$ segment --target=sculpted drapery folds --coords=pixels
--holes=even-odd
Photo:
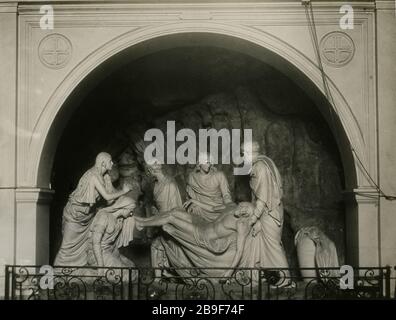
[[[133,267],[136,265],[129,259],[119,253],[119,248],[126,245],[133,240],[133,234],[135,223],[132,215],[136,205],[135,201],[132,196],[127,194],[119,198],[113,205],[100,209],[94,218],[90,229],[89,252],[89,265],[103,267]]]
[[[65,266],[83,266],[87,265],[88,259],[88,243],[89,229],[93,218],[98,208],[99,201],[103,199],[108,201],[112,201],[129,192],[127,185],[122,191],[117,191],[111,186],[106,184],[110,183],[110,178],[106,176],[108,172],[112,168],[113,164],[111,156],[107,153],[101,151],[96,158],[95,165],[86,172],[81,178],[76,189],[71,194],[63,211],[62,228],[63,237],[61,246],[55,259],[54,265]],[[112,192],[107,191],[112,190]]]
[[[153,191],[153,196],[155,204],[154,213],[159,214],[169,211],[173,209],[182,207],[182,200],[176,181],[172,178],[164,174],[161,163],[154,161],[152,163],[146,164],[148,173],[151,176],[155,179]],[[171,253],[179,256],[182,261],[183,252],[166,233],[160,232],[160,235],[154,239],[151,245],[151,263],[153,268],[165,268],[170,267],[168,257]],[[157,270],[157,275],[161,275],[161,271]]]
[[[302,227],[295,235],[295,243],[297,250],[300,266],[313,268],[315,267],[324,269],[331,268],[338,268],[336,269],[330,269],[326,270],[326,276],[338,277],[339,273],[337,269],[339,268],[339,261],[336,247],[334,243],[322,230],[315,226]],[[312,251],[307,248],[307,244],[312,246],[314,250]]]
[[[184,206],[189,212],[202,218],[208,221],[215,221],[219,216],[219,212],[211,209],[213,207],[215,208],[227,204],[232,203],[232,199],[227,179],[223,172],[222,172],[213,166],[210,159],[210,155],[206,153],[200,153],[197,165],[194,171],[191,172],[188,177],[186,189],[187,193],[191,200],[187,201]]]
[[[161,226],[165,232],[172,236],[185,255],[182,257],[165,246],[166,253],[172,266],[180,268],[192,267],[199,268],[214,268],[212,269],[201,269],[200,272],[209,276],[228,276],[232,274],[232,270],[228,269],[237,267],[241,258],[243,253],[245,240],[250,228],[250,217],[253,213],[253,206],[249,203],[242,203],[237,206],[234,204],[230,204],[224,207],[219,213],[219,217],[216,221],[211,222],[194,215],[192,215],[181,209],[175,209],[150,218],[137,218],[137,226],[141,228],[153,226]],[[182,276],[189,276],[189,270],[176,270]]]
[[[160,164],[155,163],[148,165],[149,171],[156,179],[154,187],[154,198],[158,208],[159,214],[146,220],[141,219],[141,227],[154,226],[161,226],[164,232],[152,243],[152,262],[154,267],[198,268],[229,267],[233,261],[236,251],[236,235],[231,229],[226,236],[217,234],[218,227],[224,227],[221,217],[225,217],[231,211],[235,210],[235,205],[229,202],[228,206],[208,205],[204,208],[213,213],[219,218],[217,224],[206,219],[198,215],[187,213],[182,207],[181,199],[179,190],[175,180],[165,175]],[[208,271],[204,271],[216,276],[224,275],[225,270],[214,270]],[[172,224],[165,217],[172,217],[169,219],[181,219],[181,223]],[[183,275],[188,276],[189,271],[185,270],[178,270],[179,275]]]
[[[188,212],[179,208],[180,204],[180,195],[176,184],[172,182],[161,173],[156,173],[157,181],[154,190],[154,197],[161,208],[161,203],[172,204],[165,210],[161,210],[158,216],[141,222],[141,226],[160,226],[173,239],[166,244],[162,237],[161,244],[166,255],[169,265],[175,267],[195,267],[206,268],[210,267],[227,268],[231,266],[252,268],[263,267],[282,267],[287,268],[288,264],[281,240],[283,223],[282,188],[282,181],[278,170],[272,159],[259,154],[259,148],[257,143],[253,143],[253,147],[249,149],[253,153],[247,158],[252,160],[252,169],[250,173],[250,186],[252,194],[251,213],[248,218],[249,223],[239,230],[235,227],[230,229],[226,236],[218,233],[219,229],[224,227],[230,213],[236,210],[232,201],[227,181],[223,173],[215,170],[206,154],[206,161],[202,155],[196,169],[189,175],[187,183],[187,193],[191,198],[183,206]],[[228,274],[223,271],[218,271],[218,276]]]
[[[252,202],[255,207],[254,214],[251,219],[252,228],[245,242],[246,250],[241,261],[241,266],[246,267],[261,267],[288,268],[288,263],[281,239],[283,224],[283,210],[282,199],[283,193],[281,177],[277,168],[273,161],[269,158],[259,153],[260,151],[258,143],[254,142],[252,148],[252,152],[251,156],[252,162],[252,169],[250,173],[250,185],[252,193]],[[288,272],[284,275],[288,277]]]
[[[158,162],[146,163],[147,172],[154,180],[153,196],[156,208],[154,216],[146,218],[131,217],[137,201],[136,193],[129,190],[128,183],[123,183],[125,190],[119,192],[112,186],[110,178],[105,176],[112,166],[111,157],[107,154],[98,155],[96,164],[83,175],[76,190],[71,194],[63,216],[64,231],[63,242],[56,259],[56,265],[75,266],[134,267],[134,263],[119,253],[118,248],[129,244],[132,239],[135,225],[139,228],[157,226],[163,228],[154,240],[151,247],[152,266],[156,268],[201,268],[211,276],[230,276],[233,272],[227,268],[245,267],[249,268],[266,267],[289,267],[282,244],[281,238],[283,223],[282,184],[279,172],[272,160],[260,154],[257,143],[251,149],[252,169],[250,173],[250,186],[252,193],[252,203],[233,204],[227,180],[222,172],[214,168],[207,154],[202,155],[196,169],[188,176],[187,191],[190,199],[183,204],[176,180],[163,172],[163,165]],[[101,208],[96,207],[101,198],[108,200],[108,205]],[[189,276],[188,271],[178,270],[180,276]],[[158,278],[169,273],[156,270]]]

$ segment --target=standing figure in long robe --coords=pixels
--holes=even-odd
[[[215,221],[219,216],[220,213],[209,209],[212,207],[216,207],[226,205],[232,203],[232,199],[227,179],[224,173],[213,166],[210,160],[210,155],[206,153],[199,153],[198,163],[194,171],[190,173],[187,182],[186,190],[188,195],[191,199],[186,202],[184,206],[189,212],[202,218],[208,221]]]
[[[154,163],[146,164],[148,172],[155,180],[153,194],[155,205],[154,211],[157,215],[178,208],[182,208],[182,199],[175,179],[164,174],[161,164],[155,161],[152,162]],[[161,232],[159,236],[154,239],[151,245],[151,260],[153,268],[169,268],[170,266],[165,248],[165,245],[170,251],[170,247],[181,256],[182,253],[173,242],[173,240],[168,235]],[[161,270],[156,270],[156,277],[161,277]]]
[[[284,219],[282,200],[283,193],[281,177],[277,167],[271,159],[263,155],[259,155],[259,146],[257,142],[253,142],[250,148],[244,145],[244,152],[246,157],[246,161],[251,161],[252,167],[250,174],[250,186],[252,193],[252,202],[255,207],[254,214],[251,218],[252,229],[246,240],[245,247],[245,253],[241,261],[241,266],[255,268],[259,267],[266,268],[288,268],[289,266],[281,239]],[[285,279],[289,278],[289,271],[282,271],[281,280],[282,284],[288,284]],[[250,149],[252,154],[248,155],[249,149]]]
[[[111,183],[109,177],[104,178],[113,165],[112,158],[108,153],[102,152],[96,158],[95,165],[87,171],[81,178],[76,189],[72,192],[64,209],[62,223],[62,230],[63,236],[61,246],[54,261],[54,265],[61,266],[85,266],[88,262],[88,244],[89,228],[93,217],[97,210],[97,204],[102,198],[108,201],[114,200],[130,191],[128,187],[121,191],[108,192],[111,187],[106,189],[106,183]]]

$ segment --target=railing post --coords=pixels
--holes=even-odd
[[[122,268],[120,268],[121,280],[121,300],[124,300],[124,269]]]
[[[132,294],[131,296],[132,286],[132,269],[130,268],[128,268],[128,296],[127,294],[128,300],[132,300]]]
[[[140,300],[140,289],[141,285],[140,287],[141,277],[141,270],[139,267],[138,271],[138,275],[137,290],[137,300]]]
[[[10,277],[9,270],[9,265],[6,265],[5,268],[5,293],[4,298],[5,300],[9,300],[10,298],[10,291],[9,293],[10,288],[9,277]]]
[[[390,299],[391,297],[391,293],[390,284],[391,286],[390,280],[391,270],[390,266],[386,266],[385,269],[385,297],[386,299]]]
[[[393,297],[396,301],[396,277],[392,277],[392,278],[394,281],[395,285],[393,295]],[[396,273],[396,267],[395,265],[394,270]]]
[[[11,269],[11,300],[15,300],[15,266],[12,266]]]
[[[261,275],[262,273],[260,268],[258,271],[258,300],[262,300],[262,282]],[[253,279],[253,276],[252,277]]]

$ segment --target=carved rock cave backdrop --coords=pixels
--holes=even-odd
[[[57,149],[52,176],[52,186],[56,191],[51,210],[51,255],[53,259],[60,245],[62,210],[69,194],[76,187],[79,177],[92,165],[97,152],[108,151],[116,161],[133,143],[137,136],[143,137],[144,130],[150,128],[166,128],[166,120],[175,120],[177,129],[190,128],[196,131],[200,128],[251,128],[255,139],[259,141],[263,152],[275,161],[283,178],[285,214],[283,241],[290,265],[297,268],[298,264],[293,237],[300,227],[315,225],[322,229],[336,244],[340,261],[344,263],[345,249],[345,213],[342,196],[344,178],[338,149],[328,126],[311,100],[293,81],[272,67],[246,55],[215,47],[186,47],[171,49],[155,53],[133,61],[111,74],[91,91],[86,93],[63,133]],[[248,177],[232,176],[232,165],[218,165],[226,174],[236,202],[250,200]],[[124,254],[134,259],[137,265],[149,265],[149,239],[146,233],[140,233],[136,242],[124,250]],[[176,165],[168,170],[178,181],[183,192],[187,175],[193,166]],[[151,199],[151,184],[142,171],[141,167],[136,163],[142,175],[142,206],[149,206]]]

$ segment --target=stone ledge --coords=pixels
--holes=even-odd
[[[16,196],[16,202],[19,203],[34,203],[49,204],[52,199],[53,195],[55,191],[54,190],[39,188],[17,188],[15,192]]]
[[[279,10],[288,10],[303,11],[304,7],[299,0],[289,1],[249,0],[251,1],[222,0],[212,1],[208,0],[204,1],[189,0],[185,1],[180,0],[150,1],[139,0],[129,1],[114,1],[114,2],[93,0],[75,1],[59,0],[61,1],[51,1],[50,5],[54,5],[54,9],[65,11],[93,11],[97,14],[103,11],[108,11],[113,12],[119,10],[145,10],[149,11],[164,10],[197,9],[219,10],[224,9],[233,9],[247,11],[264,9]],[[343,1],[319,1],[317,0],[312,2],[312,6],[317,9],[326,10],[336,10],[339,14],[339,7],[346,3]],[[42,1],[37,0],[25,1],[18,6],[18,11],[22,13],[35,13],[39,14],[39,8],[42,4]],[[375,1],[363,1],[355,0],[348,3],[353,6],[355,11],[359,10],[364,11],[370,9],[375,10]]]
[[[1,1],[0,2],[0,13],[16,13],[18,12],[18,8],[17,3],[12,3],[8,2],[4,3]]]

